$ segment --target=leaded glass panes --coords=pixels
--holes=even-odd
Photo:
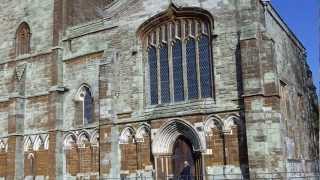
[[[210,41],[210,37],[208,21],[204,21],[194,18],[178,17],[152,29],[150,33],[146,36],[148,49],[149,73],[150,85],[150,104],[155,105],[161,103],[177,102],[186,100],[186,98],[193,99],[213,97],[213,92],[212,61]]]
[[[175,44],[174,44],[172,48],[173,52],[173,70],[174,88],[174,101],[176,102],[185,100],[184,99],[184,90],[183,73],[182,54],[182,45],[180,40],[177,40]]]
[[[195,49],[196,51],[195,40],[192,38],[190,38],[187,43],[186,46],[186,54],[187,70],[188,88],[188,95],[189,99],[193,99],[198,98],[198,88],[197,73],[196,58],[196,54]]]
[[[212,87],[211,72],[210,57],[209,40],[208,36],[204,35],[201,35],[199,42],[199,58],[200,76],[201,92],[201,96],[204,98],[208,97],[212,97]]]
[[[154,47],[150,47],[148,51],[149,70],[150,74],[149,73],[150,85],[150,95],[151,103],[152,105],[157,104],[158,104],[158,83],[157,66],[157,57],[156,48]]]
[[[84,116],[85,124],[92,123],[93,119],[93,99],[91,95],[91,93],[89,89],[90,88],[85,88],[85,92],[83,104],[84,108]]]
[[[161,102],[164,103],[169,103],[170,101],[170,88],[169,75],[169,71],[168,54],[168,46],[165,44],[161,46],[160,51],[160,73],[161,91]]]

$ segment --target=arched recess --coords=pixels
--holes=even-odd
[[[30,53],[30,45],[31,33],[29,25],[25,22],[22,22],[19,26],[16,32],[16,55],[21,55]]]
[[[64,138],[64,145],[66,161],[66,170],[67,174],[74,176],[78,174],[76,173],[79,173],[79,153],[77,145],[77,139],[76,135],[71,132],[69,132]]]
[[[72,133],[68,133],[64,138],[64,149],[71,149],[75,147],[76,147],[77,140],[76,135],[75,135]]]
[[[151,130],[150,125],[148,124],[143,123],[137,130],[135,135],[135,139],[139,142],[143,142],[145,140],[144,138],[148,136],[150,136]]]
[[[45,148],[47,142],[44,141],[48,140],[47,137],[49,135],[40,134],[42,135],[37,135],[35,138],[33,148],[33,153],[34,157],[32,161],[33,161],[34,165],[33,169],[35,177],[37,175],[41,175],[45,172],[48,172],[48,167],[47,165],[43,163],[43,159],[45,159],[48,157],[49,153],[48,149]],[[29,161],[31,160],[29,159],[28,159]]]
[[[121,170],[124,171],[128,171],[132,173],[135,172],[138,168],[138,163],[137,148],[137,144],[135,140],[135,130],[131,127],[125,127],[122,131],[119,138],[119,142],[121,151]]]
[[[91,133],[91,137],[90,140],[91,146],[99,146],[99,132],[96,130],[95,130]]]
[[[80,170],[79,168],[80,173],[87,173],[91,172],[92,153],[92,151],[90,143],[90,134],[86,131],[84,130],[79,133],[77,141],[78,146],[79,158],[79,164]],[[87,165],[89,164],[90,166]]]
[[[89,85],[85,84],[82,84],[78,90],[74,98],[74,99],[76,103],[76,116],[75,114],[76,121],[76,125],[84,125],[84,126],[88,124],[93,123],[94,119],[94,100],[92,95],[92,91]]]
[[[126,144],[130,143],[130,141],[134,142],[135,140],[134,138],[135,134],[135,130],[131,127],[125,127],[122,131],[119,138],[119,143],[122,144]]]
[[[224,123],[224,130],[226,133],[230,133],[230,134],[234,133],[235,128],[237,128],[240,133],[243,127],[243,123],[241,121],[240,117],[236,115],[231,115],[227,117],[226,117],[223,123]]]
[[[99,148],[100,145],[99,140],[99,132],[98,130],[94,130],[91,134],[90,145],[91,143],[92,157],[92,171],[95,172],[99,172],[99,163],[100,159]]]
[[[33,149],[33,143],[30,137],[26,137],[24,141],[24,151],[26,152],[34,150]]]
[[[77,139],[77,143],[79,148],[84,148],[90,146],[90,136],[88,132],[84,130],[80,132]]]
[[[214,129],[218,130],[216,131],[221,131],[222,133],[224,126],[222,119],[218,116],[214,115],[210,115],[207,119],[204,124],[204,129],[206,133],[207,137],[208,136],[212,135],[213,132],[211,131]]]
[[[242,130],[243,126],[243,125],[239,116],[233,114],[228,116],[224,119],[224,132],[225,150],[226,156],[225,160],[227,164],[239,166],[241,162],[241,158],[244,158],[246,155],[243,156],[242,153],[246,152],[244,149],[243,144],[241,143],[243,136]]]
[[[41,136],[39,135],[38,135],[35,140],[33,147],[34,152],[35,151],[42,150],[44,149],[44,142]]]
[[[27,176],[34,176],[35,174],[35,158],[36,160],[34,153],[34,142],[30,136],[25,136],[24,139],[24,175]]]
[[[225,160],[225,155],[224,151],[225,147],[224,136],[224,123],[221,117],[217,115],[209,115],[207,119],[204,124],[205,134],[206,132],[206,137],[207,153],[205,157],[204,156],[205,164],[208,166],[213,166],[221,164],[224,164]]]
[[[137,147],[138,165],[138,169],[145,169],[148,167],[146,166],[151,166],[153,161],[151,149],[151,129],[149,124],[143,123],[143,125],[142,123],[138,129],[137,129],[135,137],[137,143]]]
[[[35,153],[29,152],[27,152],[26,154],[25,152],[24,168],[24,175],[27,176],[35,176],[36,174],[36,168],[35,170],[36,166],[36,158],[34,154]]]
[[[203,137],[200,137],[200,135],[191,124],[181,119],[172,119],[165,123],[158,131],[153,141],[152,146],[152,151],[154,155],[169,155],[173,153],[173,147],[175,143],[179,136],[183,136],[188,139],[191,143],[192,145],[193,151],[198,152],[202,152],[205,148],[205,144],[203,141]]]

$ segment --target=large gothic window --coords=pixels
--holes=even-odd
[[[16,53],[17,55],[21,55],[30,53],[30,40],[31,36],[30,29],[27,23],[23,22],[19,27],[16,34]]]
[[[147,27],[144,33],[144,41],[146,45],[148,70],[146,75],[148,80],[149,104],[153,105],[179,102],[213,97],[213,67],[212,48],[210,28],[211,26],[211,21],[205,18],[200,18],[189,14],[186,16],[176,16],[172,18],[168,17],[166,20],[158,22],[160,24],[152,23]]]

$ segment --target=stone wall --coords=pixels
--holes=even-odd
[[[258,0],[175,0],[173,6],[169,1],[141,0],[107,1],[97,0],[83,1],[43,0],[22,1],[7,1],[0,5],[1,14],[5,17],[0,20],[0,30],[5,36],[0,36],[0,74],[2,78],[0,82],[0,178],[15,179],[31,178],[36,175],[38,178],[65,179],[131,176],[141,175],[150,176],[171,175],[173,171],[171,153],[163,153],[164,149],[157,140],[165,137],[174,139],[175,135],[164,128],[170,128],[186,137],[198,148],[194,150],[202,156],[202,172],[208,175],[235,174],[249,178],[248,173],[297,170],[316,171],[315,161],[318,157],[318,113],[315,108],[317,103],[310,71],[307,65],[303,47],[273,10],[269,3],[263,3]],[[165,11],[182,7],[192,7],[208,11],[213,18],[212,39],[214,90],[214,98],[154,106],[148,105],[147,62],[146,49],[138,31],[140,26],[145,22]],[[20,23],[25,21],[31,28],[31,53],[16,57],[15,50],[15,33]],[[79,91],[84,85],[90,89],[93,99],[93,123],[87,125],[83,123],[83,107],[78,98]],[[30,137],[48,133],[49,137],[39,149],[37,140]],[[51,162],[47,167],[44,162]],[[163,139],[164,143],[172,143]]]

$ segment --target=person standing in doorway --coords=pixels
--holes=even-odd
[[[191,166],[189,165],[188,161],[184,161],[184,167],[180,174],[180,178],[178,179],[183,180],[192,180]]]

